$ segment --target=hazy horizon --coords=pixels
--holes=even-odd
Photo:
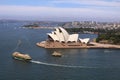
[[[0,19],[6,19],[23,20],[31,20],[48,21],[94,21],[107,22],[111,22],[120,21],[120,15],[119,17],[120,11],[120,1],[118,0],[84,0],[35,0],[37,1],[32,0],[28,1],[30,0],[2,0],[4,1],[0,1]]]

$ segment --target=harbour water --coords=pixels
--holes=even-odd
[[[120,75],[119,77],[120,69],[120,50],[118,49],[46,49],[38,47],[35,45],[36,43],[44,40],[48,38],[47,37],[46,33],[51,32],[51,30],[45,29],[29,29],[21,28],[21,26],[25,23],[21,22],[17,22],[19,23],[0,23],[0,80],[120,80]],[[33,60],[32,61],[28,63],[17,60],[12,59],[12,57],[11,56],[14,51],[22,52],[23,53],[27,53],[31,56]],[[50,55],[55,51],[59,51],[58,52],[62,53],[63,56],[61,57],[54,57]],[[80,37],[87,37],[94,38],[98,35],[90,34],[81,34]]]

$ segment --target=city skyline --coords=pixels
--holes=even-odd
[[[4,1],[0,1],[0,19],[10,19],[27,20],[39,20],[56,21],[84,21],[82,20],[91,21],[120,21],[120,15],[119,17],[120,11],[120,1],[118,0],[29,0],[2,0]]]

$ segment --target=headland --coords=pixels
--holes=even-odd
[[[56,29],[50,33],[47,33],[48,37],[49,38],[45,41],[40,42],[36,43],[37,46],[45,48],[98,48],[102,49],[103,48],[107,48],[120,49],[120,45],[105,44],[98,43],[94,42],[90,42],[90,38],[78,38],[79,34],[69,34],[65,29],[61,27],[56,27],[58,28],[54,28]]]

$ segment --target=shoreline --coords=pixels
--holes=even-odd
[[[90,42],[89,45],[86,45],[78,42],[76,43],[65,43],[53,42],[43,41],[45,42],[40,42],[36,43],[37,46],[45,48],[55,48],[68,49],[120,49],[120,45],[104,44],[94,42]]]

